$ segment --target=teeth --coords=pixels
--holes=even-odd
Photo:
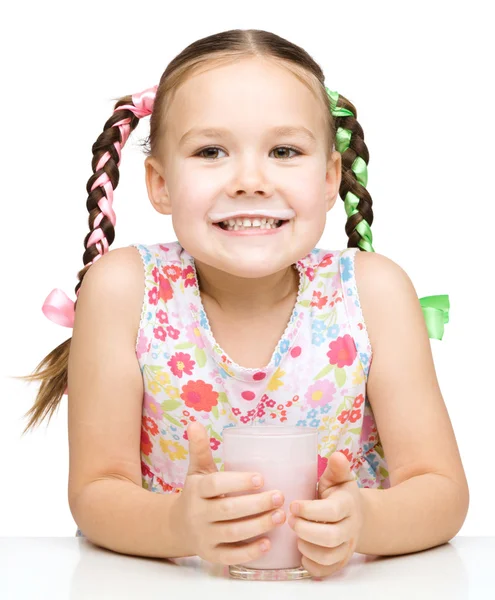
[[[229,230],[235,231],[245,229],[245,228],[256,227],[263,229],[272,229],[277,228],[277,226],[280,222],[280,220],[272,218],[268,218],[264,217],[251,219],[246,217],[240,218],[226,220],[222,222],[225,227]]]

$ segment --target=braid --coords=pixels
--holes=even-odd
[[[356,118],[357,113],[353,104],[344,97],[325,88],[329,97],[336,130],[335,142],[337,151],[342,154],[342,177],[339,194],[344,201],[346,213],[348,217],[345,228],[348,238],[348,247],[358,247],[365,251],[373,252],[371,226],[373,221],[372,200],[367,188],[367,165],[369,161],[369,153],[364,140],[364,133]]]
[[[84,242],[85,250],[83,256],[84,267],[78,274],[78,282],[75,289],[76,297],[84,277],[90,266],[106,253],[114,240],[116,219],[113,207],[113,193],[119,182],[119,168],[121,157],[121,149],[125,144],[130,134],[137,126],[139,119],[128,108],[118,108],[132,103],[132,96],[127,96],[119,100],[115,105],[115,112],[107,121],[102,132],[92,147],[93,156],[92,163],[93,174],[89,179],[86,187],[88,194],[86,206],[89,212],[88,222],[90,231],[86,236]]]

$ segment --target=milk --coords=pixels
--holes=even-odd
[[[240,565],[250,569],[293,569],[301,566],[301,554],[297,547],[297,536],[287,522],[290,512],[290,503],[299,500],[314,500],[317,496],[317,459],[318,445],[317,430],[304,427],[270,426],[224,428],[224,471],[258,472],[263,476],[264,484],[262,488],[252,492],[244,492],[244,494],[275,490],[280,490],[284,496],[284,503],[282,507],[286,514],[286,521],[281,525],[277,525],[270,531],[258,537],[266,537],[270,539],[270,550],[258,559]]]

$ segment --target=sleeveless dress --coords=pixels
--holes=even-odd
[[[132,244],[140,253],[145,275],[145,288],[139,330],[135,348],[143,379],[144,390],[141,435],[141,458],[142,486],[152,492],[179,493],[183,487],[188,468],[188,445],[186,428],[191,421],[198,421],[206,427],[214,460],[219,470],[223,470],[222,435],[223,428],[244,424],[281,424],[318,428],[318,479],[324,471],[329,457],[334,451],[342,451],[349,461],[359,487],[386,489],[390,487],[388,468],[370,404],[366,394],[366,384],[372,359],[372,351],[359,299],[354,272],[355,248],[334,251],[316,248],[294,265],[300,276],[297,299],[285,331],[274,350],[269,364],[262,368],[244,368],[233,361],[214,339],[201,299],[194,259],[177,241],[166,244]]]

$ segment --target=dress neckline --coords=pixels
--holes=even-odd
[[[283,333],[275,346],[268,364],[259,368],[244,367],[235,362],[219,344],[214,337],[211,328],[200,294],[199,282],[195,260],[185,249],[181,247],[181,256],[182,268],[193,268],[189,273],[193,275],[192,284],[184,286],[184,291],[190,301],[189,308],[192,316],[197,322],[202,339],[208,347],[213,358],[226,375],[242,381],[254,381],[268,378],[276,372],[283,354],[289,351],[295,342],[299,329],[296,325],[297,321],[303,320],[305,313],[309,310],[310,302],[304,302],[305,294],[311,286],[311,279],[307,277],[306,270],[308,266],[307,262],[311,260],[312,252],[292,265],[299,273],[299,282],[297,296],[287,324]]]

